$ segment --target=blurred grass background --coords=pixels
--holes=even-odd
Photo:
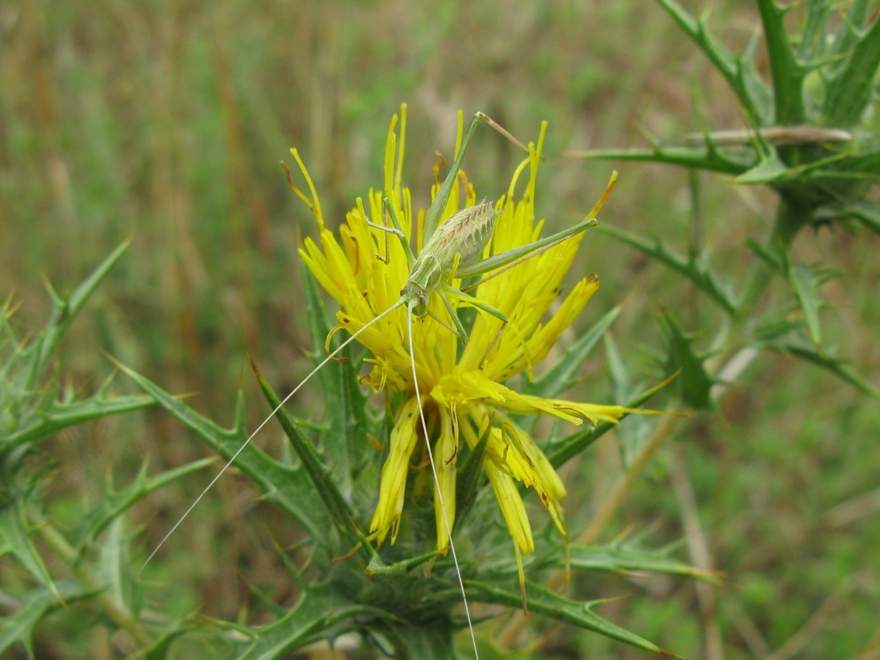
[[[338,219],[369,186],[379,186],[387,122],[403,100],[409,104],[405,179],[425,206],[436,152],[451,156],[457,109],[485,111],[524,141],[536,137],[540,119],[550,123],[537,207],[551,225],[563,226],[590,210],[613,165],[565,158],[565,150],[644,145],[643,129],[673,144],[702,127],[690,91],[699,86],[703,111],[721,128],[741,128],[737,107],[696,50],[658,7],[641,1],[551,3],[350,1],[242,2],[96,0],[86,4],[25,0],[0,4],[0,292],[14,292],[21,327],[38,327],[48,309],[42,280],[73,288],[113,247],[131,235],[135,242],[75,326],[61,353],[65,383],[91,392],[113,369],[102,350],[173,391],[197,393],[196,406],[222,423],[231,420],[236,389],[246,389],[251,427],[267,412],[243,363],[248,350],[278,391],[295,384],[308,369],[296,247],[299,233],[313,231],[310,213],[290,192],[278,163],[292,146],[299,148],[317,184],[326,217]],[[723,402],[723,416],[694,419],[685,436],[663,455],[626,507],[617,531],[658,524],[652,543],[685,539],[680,555],[691,559],[703,541],[710,565],[728,578],[711,611],[698,607],[694,584],[659,577],[643,582],[613,576],[581,587],[585,598],[631,595],[602,607],[602,615],[678,653],[700,658],[705,638],[721,639],[726,658],[850,658],[875,644],[880,605],[880,412],[858,393],[830,376],[779,355],[763,358]],[[231,619],[244,616],[253,584],[280,600],[293,588],[270,543],[297,539],[242,481],[225,477],[152,565],[152,606],[169,615],[195,610]],[[762,190],[732,187],[720,178],[700,177],[698,206],[686,170],[626,163],[602,220],[682,248],[695,240],[729,273],[751,258],[742,241],[767,234],[774,198]],[[653,318],[659,304],[670,305],[691,330],[711,331],[713,318],[681,280],[606,236],[594,231],[585,243],[581,273],[598,272],[603,286],[584,315],[583,328],[628,295],[629,299],[613,333],[628,363],[648,374],[660,339]],[[110,472],[122,484],[146,459],[158,469],[204,456],[205,449],[159,411],[79,427],[57,439],[57,515],[99,493]],[[880,382],[877,237],[825,230],[800,236],[794,253],[801,262],[822,260],[846,273],[824,289],[834,306],[823,319],[828,333],[873,383]],[[615,443],[608,437],[582,459],[569,504],[572,529],[581,528],[620,464]],[[520,156],[505,141],[484,127],[464,164],[480,195],[498,196]],[[156,494],[135,511],[146,547],[152,548],[207,482],[208,476]],[[725,44],[744,49],[759,25],[751,3],[713,2],[712,22]],[[639,652],[575,631],[558,644],[589,657],[636,657]],[[600,358],[577,398],[608,401],[610,394]],[[307,392],[296,403],[306,411],[321,407]],[[281,444],[273,430],[259,441]]]

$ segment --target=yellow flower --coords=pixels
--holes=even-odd
[[[337,238],[326,226],[312,181],[296,151],[292,152],[308,183],[312,198],[296,191],[312,209],[319,227],[319,244],[308,238],[299,253],[320,284],[340,305],[337,328],[352,333],[367,327],[357,340],[369,350],[372,367],[367,379],[376,392],[384,388],[407,395],[391,432],[389,454],[382,470],[379,499],[370,527],[381,544],[390,533],[393,544],[404,507],[405,485],[414,455],[422,456],[424,441],[410,363],[413,359],[438,476],[435,492],[437,550],[446,554],[450,541],[437,490],[442,494],[450,529],[455,517],[456,462],[462,438],[472,449],[484,433],[489,433],[483,464],[519,556],[535,550],[531,528],[516,482],[535,490],[561,533],[566,534],[562,505],[566,490],[553,467],[530,435],[515,424],[507,414],[547,414],[579,425],[584,420],[617,422],[628,410],[619,406],[589,404],[524,395],[502,384],[521,371],[528,375],[580,313],[600,284],[594,274],[578,282],[551,315],[549,310],[561,295],[561,284],[578,250],[582,232],[481,282],[469,294],[503,313],[509,321],[502,331],[502,320],[479,309],[462,350],[450,316],[436,292],[430,294],[429,315],[413,319],[413,355],[408,354],[407,307],[403,306],[374,323],[375,319],[398,302],[409,275],[406,255],[398,238],[369,224],[384,224],[383,197],[390,199],[408,239],[416,232],[418,248],[427,241],[421,234],[426,211],[413,212],[410,191],[401,185],[406,115],[403,105],[399,145],[396,131],[397,115],[392,119],[386,143],[383,190],[370,192],[348,213]],[[526,160],[516,169],[506,194],[495,202],[496,218],[493,236],[483,258],[531,243],[540,237],[543,223],[535,217],[535,186],[546,124]],[[474,190],[462,172],[440,221],[477,202]],[[465,299],[456,299],[454,306],[468,305]],[[432,197],[439,191],[439,181],[433,186]],[[461,280],[455,279],[449,283],[458,289]]]

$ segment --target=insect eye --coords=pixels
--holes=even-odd
[[[428,299],[427,295],[422,292],[418,293],[418,304],[414,307],[413,312],[417,317],[423,317],[427,314],[428,310]]]

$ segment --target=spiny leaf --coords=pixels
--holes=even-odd
[[[460,529],[464,524],[475,502],[481,481],[484,479],[483,460],[488,443],[491,427],[487,427],[461,466],[457,468],[456,491],[456,505],[457,511],[454,524],[456,529]]]
[[[31,442],[45,439],[64,429],[106,416],[135,411],[155,405],[155,401],[148,396],[117,396],[106,398],[102,390],[88,399],[67,403],[63,403],[53,398],[43,409],[31,411],[21,419],[15,432],[0,438],[0,454],[27,442]]]
[[[322,515],[323,508],[310,483],[303,473],[303,468],[280,464],[251,443],[236,458],[235,466],[262,490],[265,498],[277,505],[306,529],[313,539],[325,538],[331,529],[326,516]],[[243,395],[239,393],[233,427],[224,429],[198,413],[175,397],[146,378],[122,365],[118,365],[121,370],[171,414],[200,437],[216,452],[228,460],[242,445],[248,436],[245,426]]]
[[[14,555],[28,573],[59,601],[62,598],[47,567],[32,541],[27,521],[26,504],[29,496],[25,493],[20,492],[14,494],[0,510],[0,557],[9,554]]]
[[[880,175],[880,150],[874,149],[859,151],[843,154],[841,158],[837,161],[835,170],[826,174],[843,178],[847,177],[868,182],[875,181]]]
[[[831,8],[830,3],[822,2],[808,2],[807,7],[807,15],[803,24],[798,52],[798,57],[803,61],[818,60],[825,57],[828,50],[827,32],[828,28],[828,18]]]
[[[125,521],[123,517],[117,517],[111,522],[108,533],[98,549],[98,560],[95,565],[100,584],[104,585],[107,593],[116,603],[123,604],[127,610],[135,614],[140,611],[142,604],[142,592],[134,575],[130,552],[129,540],[126,534]]]
[[[651,149],[608,149],[568,152],[569,156],[574,157],[610,160],[623,160],[649,162],[692,168],[737,176],[747,171],[754,163],[754,156],[750,151],[734,152],[718,148],[710,141],[706,147],[655,147]]]
[[[446,660],[457,657],[453,647],[453,633],[455,629],[450,621],[446,619],[438,619],[430,625],[420,626],[394,626],[392,643],[395,647],[395,657],[404,658],[417,658],[421,660]]]
[[[630,415],[626,424],[619,425],[615,432],[615,436],[619,443],[625,466],[629,465],[645,444],[655,426],[656,421],[649,416],[635,415]],[[610,334],[606,334],[603,338],[607,357],[609,374],[613,387],[614,401],[626,401],[632,399],[636,394],[631,384],[626,366],[620,355],[615,342]]]
[[[181,623],[175,621],[172,628],[163,632],[162,634],[149,649],[144,652],[144,657],[148,660],[164,660],[169,657],[168,655],[172,642],[182,635],[192,630],[194,626],[189,623]]]
[[[680,657],[621,627],[614,624],[592,612],[592,608],[605,601],[583,602],[572,600],[534,583],[528,581],[526,587],[529,612],[541,614],[552,619],[580,627],[628,644],[670,657]],[[521,606],[521,594],[518,584],[511,582],[509,587],[499,586],[500,580],[490,583],[468,580],[468,594],[482,602],[511,607]]]
[[[731,287],[706,266],[698,261],[693,254],[686,258],[673,252],[664,245],[659,238],[655,238],[653,244],[642,238],[618,228],[602,225],[601,230],[655,258],[686,277],[705,293],[727,313],[732,314],[736,307],[736,299],[731,291]]]
[[[774,148],[769,154],[762,154],[758,163],[747,171],[739,175],[735,180],[736,183],[745,185],[748,184],[770,183],[778,181],[788,177],[790,173],[788,165],[779,157]]]
[[[694,17],[685,10],[674,0],[658,0],[659,4],[665,9],[704,53],[719,72],[723,75],[731,89],[735,93],[753,126],[759,126],[765,124],[767,109],[765,99],[768,95],[765,86],[757,78],[741,58],[733,56],[721,43],[710,34],[702,20]]]
[[[215,462],[215,458],[195,461],[175,469],[165,471],[153,477],[147,477],[145,464],[141,469],[135,479],[120,491],[115,491],[112,484],[109,480],[105,491],[97,505],[85,514],[75,535],[78,553],[82,553],[92,545],[97,537],[110,523],[119,518],[123,512],[149,494],[180,478],[186,476]]]
[[[875,78],[880,64],[880,20],[875,20],[873,26],[860,33],[856,33],[858,23],[849,26],[857,40],[854,47],[850,49],[844,65],[827,83],[825,103],[823,113],[826,124],[847,128],[858,123],[870,101]]]
[[[330,517],[338,529],[353,544],[359,543],[359,534],[354,519],[354,515],[331,476],[331,471],[325,464],[308,439],[300,430],[293,419],[282,406],[275,415],[298,456],[316,492],[323,502]],[[280,400],[252,363],[259,384],[273,410],[280,406]]]
[[[784,274],[786,260],[786,256],[778,246],[774,243],[770,243],[766,246],[760,244],[752,238],[746,240],[747,246],[774,272],[781,275]]]
[[[62,606],[62,602],[69,604],[77,600],[93,595],[84,591],[79,583],[73,579],[67,579],[58,582],[52,590],[43,587],[32,590],[18,603],[19,607],[15,611],[0,618],[0,652],[6,651],[16,643],[21,643],[30,658],[34,657],[31,641],[31,636],[34,628],[44,617],[49,612]]]
[[[840,209],[841,215],[850,215],[857,218],[867,227],[875,232],[880,233],[880,202],[864,200],[866,201],[855,202],[845,206]]]
[[[118,246],[89,276],[72,294],[65,298],[58,296],[51,287],[47,286],[54,308],[46,327],[36,340],[20,353],[21,366],[17,386],[23,390],[34,390],[38,380],[47,367],[60,341],[83,306],[109,271],[117,262],[130,243],[130,238]]]
[[[241,646],[234,656],[240,660],[268,660],[281,657],[289,657],[293,651],[321,638],[325,632],[334,629],[341,632],[347,629],[359,631],[361,624],[355,617],[371,617],[374,621],[373,625],[382,620],[390,620],[391,616],[384,610],[351,602],[340,595],[337,589],[326,584],[312,586],[300,595],[299,601],[284,616],[268,626],[260,629],[242,626],[230,626],[251,639],[247,644]],[[337,629],[338,624],[347,624]]]
[[[685,334],[677,321],[669,310],[663,308],[661,318],[667,345],[667,356],[665,366],[667,372],[681,372],[676,380],[680,399],[686,404],[696,409],[716,409],[709,392],[715,383],[706,370],[705,363],[707,356],[699,356],[694,349],[695,336]]]
[[[575,546],[570,549],[569,559],[571,567],[587,570],[597,570],[621,573],[646,572],[686,576],[700,579],[718,585],[720,581],[714,573],[699,569],[669,557],[667,551],[642,548],[629,544],[616,543],[603,546]],[[566,559],[559,555],[556,562],[562,565]]]
[[[808,265],[793,265],[788,263],[787,275],[795,296],[804,314],[811,339],[817,347],[821,346],[821,331],[819,317],[819,310],[825,304],[819,294],[819,287],[832,276],[836,273],[830,270]]]
[[[819,352],[817,348],[804,340],[795,336],[785,340],[781,340],[764,344],[765,348],[789,354],[822,368],[836,375],[861,391],[875,399],[880,400],[880,389],[860,376],[847,366],[848,361],[844,358],[834,357]]]
[[[764,343],[770,343],[802,330],[804,325],[803,317],[800,315],[792,314],[790,309],[775,311],[759,321],[755,326],[752,332],[753,337],[758,341]]]
[[[330,362],[319,372],[318,376],[327,414],[327,429],[322,434],[322,441],[328,456],[332,457],[336,464],[335,474],[340,481],[340,490],[344,496],[350,496],[354,490],[353,476],[359,471],[369,449],[365,428],[365,405],[366,397],[361,391],[350,349],[345,349],[338,359]],[[311,339],[314,347],[323,347],[331,329],[328,323],[325,309],[312,274],[303,262],[302,272],[307,314]],[[317,349],[310,355],[316,365],[325,357],[322,350]]]
[[[554,468],[559,468],[572,458],[582,452],[599,438],[617,425],[609,422],[602,422],[593,428],[584,428],[550,445],[545,451],[549,461]],[[674,375],[630,400],[624,405],[628,408],[637,408],[667,386],[676,377]]]

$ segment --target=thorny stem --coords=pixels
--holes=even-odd
[[[740,376],[760,352],[748,345],[747,327],[764,295],[772,277],[769,266],[759,259],[753,265],[732,322],[724,328],[715,343],[720,353],[718,362],[707,361],[707,367],[721,382],[730,382]],[[595,543],[612,520],[657,451],[675,430],[681,431],[681,427],[674,425],[676,418],[670,415],[660,421],[625,472],[599,507],[591,523],[575,541],[582,546]],[[774,227],[769,241],[771,247],[787,252],[800,229],[805,225],[804,218],[808,216],[808,210],[791,204],[782,196],[779,203]],[[503,648],[512,647],[528,619],[521,613],[517,613],[495,641]],[[548,581],[548,589],[559,590],[565,585],[566,571],[557,570]],[[722,384],[713,388],[712,397],[717,403],[730,388]],[[727,360],[720,362],[728,354]]]
[[[758,258],[751,266],[748,278],[731,323],[723,329],[714,343],[712,352],[719,352],[717,360],[707,360],[707,366],[711,372],[722,360],[728,362],[734,358],[725,359],[731,351],[746,344],[748,325],[755,313],[773,276],[770,266]],[[788,252],[798,232],[805,224],[805,218],[809,217],[809,209],[794,205],[783,197],[779,200],[774,228],[766,245],[771,253],[778,251]]]
[[[151,636],[142,629],[138,620],[126,606],[112,597],[101,580],[86,566],[85,562],[77,562],[77,552],[68,542],[64,536],[58,532],[50,521],[35,507],[30,506],[27,512],[44,542],[70,569],[73,575],[87,591],[97,592],[92,599],[115,624],[129,633],[139,646],[149,648],[154,642]]]

